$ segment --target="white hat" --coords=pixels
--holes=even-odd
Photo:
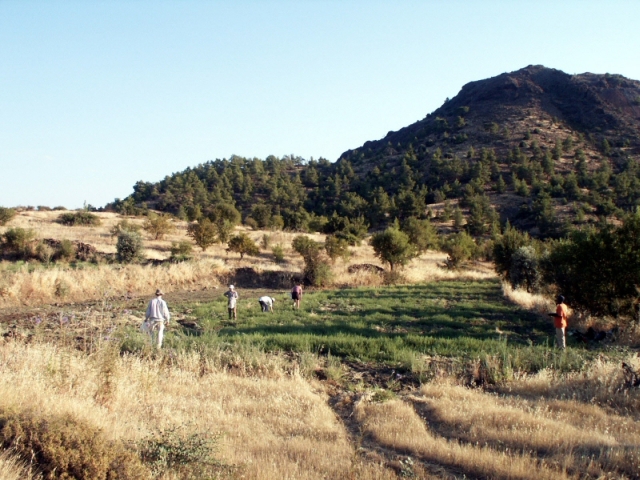
[[[270,297],[273,303],[274,302],[275,302],[276,299],[272,297]]]
[[[235,288],[234,285],[229,285],[229,289],[232,290]]]

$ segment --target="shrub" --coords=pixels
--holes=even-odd
[[[116,237],[122,232],[139,232],[142,228],[138,225],[130,222],[126,219],[122,219],[117,223],[110,229],[110,233],[112,237]]]
[[[175,228],[171,221],[169,217],[165,215],[160,215],[153,213],[149,213],[149,214],[142,228],[149,233],[155,240],[159,240],[163,238],[165,234],[171,233]]]
[[[334,264],[337,258],[342,258],[346,262],[349,258],[351,253],[349,249],[349,243],[344,239],[338,238],[332,235],[326,237],[324,248],[327,254]]]
[[[14,255],[18,258],[26,260],[35,256],[35,250],[36,244],[35,240],[36,236],[35,231],[31,229],[25,229],[18,227],[7,229],[7,231],[2,235],[2,242],[0,246],[4,253]]]
[[[197,223],[193,223],[188,226],[187,235],[191,237],[200,248],[204,251],[210,246],[216,243],[217,234],[217,230],[214,224],[207,218],[200,218]]]
[[[568,239],[551,243],[551,252],[544,262],[544,275],[547,283],[555,285],[558,292],[565,295],[571,307],[598,315],[608,315],[633,314],[634,304],[638,296],[637,288],[640,284],[640,211],[626,218],[621,226],[605,225],[598,230],[594,229],[573,232]]]
[[[55,251],[52,247],[47,244],[43,242],[39,242],[35,249],[35,253],[38,259],[42,262],[47,264],[50,263],[54,256]]]
[[[174,427],[157,433],[139,442],[138,447],[142,461],[150,467],[154,478],[158,478],[170,472],[175,472],[181,474],[181,478],[219,478],[217,474],[226,468],[214,457],[217,450],[217,444],[221,435],[215,435],[195,433],[190,435],[180,433],[178,429]]]
[[[533,246],[522,246],[516,250],[512,256],[511,265],[509,272],[509,281],[513,288],[524,288],[528,292],[532,293],[537,292],[540,286],[541,276],[540,264],[538,255]]]
[[[446,239],[442,249],[449,255],[446,261],[446,266],[451,269],[459,268],[464,263],[471,259],[475,252],[476,245],[472,237],[464,231],[450,236]]]
[[[190,242],[184,240],[179,242],[173,242],[170,249],[171,253],[170,259],[177,262],[186,261],[192,259],[192,246]]]
[[[292,246],[294,250],[302,256],[310,256],[314,255],[318,253],[320,249],[320,245],[309,237],[305,235],[296,236],[292,242]]]
[[[328,284],[332,277],[332,273],[331,268],[327,261],[322,257],[320,244],[314,241],[305,235],[301,235],[294,238],[292,245],[295,251],[301,255],[305,263],[304,270],[304,276],[313,286],[324,286]]]
[[[58,246],[55,255],[56,260],[71,261],[75,260],[77,252],[75,246],[73,242],[67,239],[63,239]]]
[[[242,233],[233,237],[229,241],[227,250],[233,252],[239,253],[242,260],[245,254],[257,256],[260,252],[258,247],[252,239],[245,233]]]
[[[92,213],[84,211],[79,211],[77,212],[72,212],[64,213],[58,216],[57,222],[61,224],[67,226],[97,226],[101,224],[101,222],[98,216]]]
[[[388,228],[383,232],[373,235],[370,242],[376,255],[383,261],[389,263],[391,272],[398,265],[404,265],[417,255],[417,249],[410,243],[408,235],[393,226]]]
[[[263,234],[261,240],[260,247],[265,250],[269,248],[270,243],[271,239],[271,236],[267,234]]]
[[[425,252],[429,249],[436,249],[439,245],[439,239],[435,229],[429,220],[421,220],[414,217],[410,217],[403,222],[401,230],[408,235],[410,243],[414,246],[419,253]]]
[[[118,235],[116,247],[117,252],[116,257],[119,262],[126,263],[131,263],[141,259],[143,245],[141,236],[135,232],[128,232],[124,231]]]
[[[6,224],[14,218],[17,213],[15,209],[10,208],[0,207],[0,226],[6,225]]]
[[[278,244],[272,247],[272,251],[274,258],[275,263],[280,263],[284,262],[285,256],[284,249],[282,244]]]
[[[0,429],[3,448],[12,448],[21,456],[34,462],[47,478],[104,480],[117,478],[128,479],[149,478],[150,472],[142,463],[139,457],[120,442],[107,440],[99,429],[68,414],[46,417],[35,412],[17,413],[3,410],[0,414]]]
[[[531,240],[528,234],[520,231],[513,227],[507,222],[503,234],[496,238],[493,248],[493,253],[495,265],[495,269],[498,274],[504,278],[507,278],[511,269],[512,257],[517,250],[521,247],[526,246],[531,244]]]

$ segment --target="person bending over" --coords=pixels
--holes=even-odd
[[[269,311],[273,313],[273,307],[275,302],[275,298],[267,296],[264,296],[259,298],[259,303],[263,312],[267,312]]]

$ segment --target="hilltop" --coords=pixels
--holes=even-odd
[[[530,67],[464,85],[459,94],[422,120],[342,154],[335,164],[323,159],[309,161],[296,157],[253,159],[238,157],[213,161],[174,174],[157,183],[137,182],[134,194],[107,207],[124,212],[146,207],[167,211],[191,220],[204,216],[220,216],[220,206],[249,225],[282,227],[299,230],[323,229],[329,233],[352,221],[377,229],[396,218],[431,216],[444,228],[451,226],[451,218],[457,216],[456,229],[465,226],[474,236],[488,233],[501,219],[539,236],[559,236],[574,225],[614,216],[621,217],[640,203],[640,82],[617,75],[568,74],[541,66]]]

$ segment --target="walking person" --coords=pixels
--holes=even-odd
[[[155,293],[155,297],[149,302],[145,316],[145,320],[141,327],[142,331],[146,333],[150,336],[152,345],[157,342],[157,347],[159,350],[162,346],[165,322],[168,324],[170,320],[170,313],[167,304],[162,298],[163,292],[158,288]]]
[[[556,313],[548,314],[554,318],[554,325],[556,329],[556,339],[558,348],[562,349],[566,349],[566,332],[568,312],[568,307],[564,303],[565,297],[559,294],[556,301]]]
[[[273,307],[275,302],[275,298],[267,296],[264,296],[259,298],[259,303],[263,312],[267,312],[269,311],[273,313]]]
[[[291,297],[293,301],[293,307],[299,310],[300,306],[300,302],[302,297],[302,283],[298,282],[293,288],[291,292]]]
[[[235,289],[234,285],[229,285],[229,290],[223,294],[228,298],[228,306],[229,320],[234,319],[232,320],[237,320],[237,306],[238,294]]]

